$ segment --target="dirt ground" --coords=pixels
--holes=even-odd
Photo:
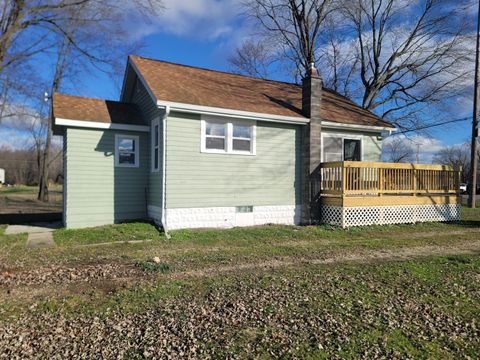
[[[53,265],[26,270],[0,272],[0,289],[5,289],[0,294],[0,302],[5,302],[13,300],[30,302],[49,297],[82,296],[87,288],[91,291],[105,291],[105,286],[110,291],[114,291],[136,283],[167,280],[181,280],[199,278],[213,278],[242,272],[263,271],[274,271],[278,269],[312,265],[359,264],[368,264],[377,262],[400,261],[411,260],[433,256],[470,255],[480,254],[480,240],[476,241],[460,242],[447,246],[429,246],[407,247],[393,250],[389,249],[362,251],[347,251],[327,257],[315,258],[284,257],[261,262],[242,262],[231,265],[215,266],[185,271],[181,271],[157,275],[143,271],[133,264],[124,263],[120,261],[111,261],[94,264],[79,263],[74,265],[64,266]]]
[[[5,187],[0,187],[0,214],[17,214],[40,213],[62,212],[62,190],[61,186],[53,186],[50,190],[49,197],[50,195],[50,201],[46,203],[37,200],[37,195],[38,187],[23,187],[19,188],[13,187],[9,188]]]

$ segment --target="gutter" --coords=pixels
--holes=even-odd
[[[166,159],[167,159],[166,155],[167,129],[167,120],[170,113],[170,106],[165,106],[164,110],[165,110],[162,121],[163,138],[162,145],[162,178],[163,176],[162,183],[162,209],[161,222],[167,239],[170,239],[170,236],[168,232],[166,210]]]
[[[197,105],[163,101],[157,101],[157,106],[162,107],[170,107],[172,111],[206,115],[212,115],[240,119],[244,119],[280,123],[285,123],[299,125],[305,125],[310,122],[310,118],[292,116],[276,115],[246,111]]]
[[[322,120],[321,125],[326,128],[331,129],[354,130],[360,130],[376,132],[377,131],[384,131],[393,132],[397,129],[393,126],[390,127],[388,126],[362,125],[356,124],[339,123],[335,122]]]

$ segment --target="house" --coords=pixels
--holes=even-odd
[[[5,170],[2,168],[0,168],[0,185],[5,183]]]
[[[53,94],[53,110],[54,132],[64,137],[64,225],[69,228],[96,226],[132,219],[151,218],[167,229],[245,226],[273,223],[280,224],[313,223],[321,219],[321,162],[380,161],[382,137],[395,129],[390,123],[359,107],[346,98],[324,87],[313,66],[301,85],[260,79],[166,62],[135,56],[129,56],[119,102],[60,94]]]

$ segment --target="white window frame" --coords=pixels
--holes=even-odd
[[[236,119],[228,119],[211,116],[202,116],[201,123],[201,147],[200,151],[203,153],[230,154],[253,156],[256,155],[256,121],[252,120]],[[225,150],[215,149],[206,149],[206,126],[207,122],[220,124],[224,124],[225,128]],[[251,126],[250,151],[233,150],[233,125],[238,125]],[[242,139],[246,140],[246,138],[234,138],[237,139]]]
[[[139,166],[139,149],[140,147],[139,136],[135,135],[123,134],[115,134],[115,166],[117,167],[134,168],[138,168]],[[135,163],[133,164],[121,164],[119,161],[119,143],[121,138],[124,139],[130,139],[134,141],[135,143]]]
[[[151,172],[159,172],[160,170],[160,137],[161,128],[160,127],[160,120],[161,119],[157,118],[152,121],[151,126],[151,132],[150,130],[151,136]],[[159,145],[155,146],[155,127],[158,126],[158,144]],[[156,168],[155,166],[155,152],[157,152],[158,163]]]
[[[323,145],[324,143],[324,138],[327,137],[339,138],[343,141],[341,141],[342,146],[341,153],[341,161],[344,161],[344,140],[360,140],[360,161],[363,161],[364,157],[364,139],[363,135],[344,134],[340,133],[322,133],[321,136],[321,142],[322,140],[321,149],[322,149],[321,154],[321,161],[325,163],[324,155],[325,157],[325,153]]]
[[[216,153],[223,154],[228,153],[228,121],[223,119],[210,118],[206,119],[202,118],[201,123],[201,152],[212,153]],[[224,150],[218,149],[206,149],[206,142],[207,136],[206,134],[207,122],[217,124],[224,125],[224,130],[225,136],[213,136],[209,135],[208,137],[219,138],[225,138],[224,145]]]

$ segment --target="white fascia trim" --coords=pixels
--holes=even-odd
[[[368,125],[346,124],[327,121],[323,121],[322,120],[321,125],[326,128],[339,129],[350,130],[348,129],[357,130],[364,130],[374,132],[390,131],[388,132],[396,131],[396,127],[392,127],[372,126]]]
[[[124,124],[107,123],[77,120],[58,118],[54,118],[55,125],[62,126],[66,126],[84,128],[104,129],[119,130],[133,131],[144,132],[149,132],[150,130],[149,126]]]
[[[309,123],[310,119],[302,117],[296,117],[276,115],[244,111],[213,107],[203,106],[172,102],[164,101],[157,101],[157,106],[163,108],[170,106],[171,111],[207,115],[213,115],[241,119],[246,119],[263,121],[304,125]]]

